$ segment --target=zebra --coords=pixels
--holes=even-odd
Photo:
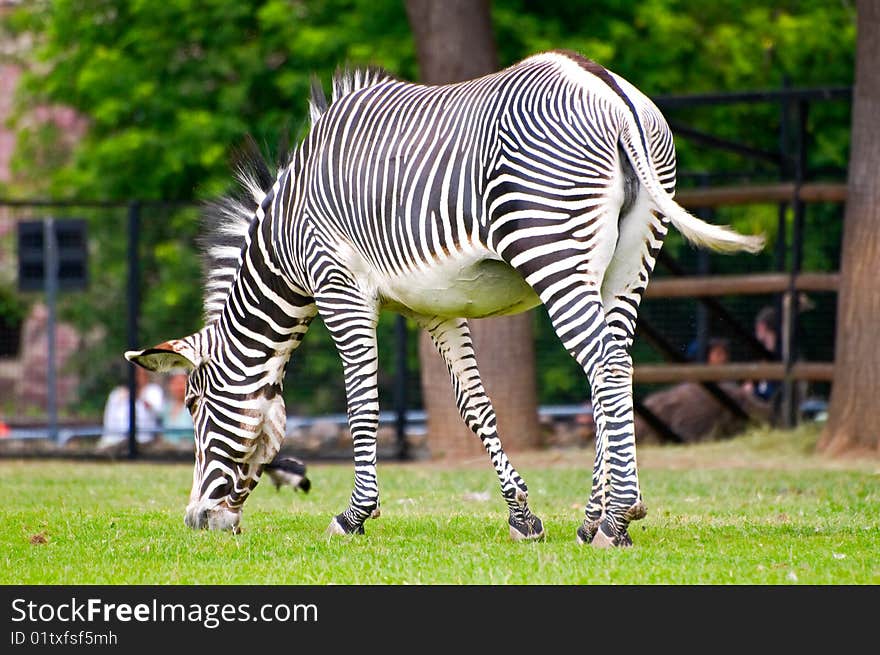
[[[342,360],[354,462],[354,486],[347,508],[331,519],[327,535],[363,534],[366,520],[380,515],[376,438],[379,417],[376,326],[380,310],[402,313],[425,329],[445,362],[462,419],[483,443],[498,477],[512,540],[542,540],[545,526],[528,504],[528,487],[503,450],[493,406],[482,384],[467,319],[518,313],[543,304],[566,351],[584,368],[598,425],[591,489],[575,540],[601,547],[632,545],[627,526],[646,514],[638,479],[633,418],[631,347],[639,305],[670,223],[693,245],[723,252],[759,252],[764,239],[698,220],[674,201],[676,162],[672,133],[657,107],[628,81],[578,53],[560,50],[538,53],[494,74],[455,84],[430,86],[406,82],[375,68],[337,70],[329,102],[316,81],[309,101],[310,129],[273,176],[263,162],[238,167],[244,197],[226,197],[213,206],[220,236],[210,249],[204,295],[205,326],[194,334],[124,355],[132,362],[159,372],[181,365],[189,368],[187,402],[194,419],[196,438],[194,480],[184,523],[193,528],[238,529],[242,506],[284,439],[285,409],[281,392],[286,365],[316,316],[324,321]]]
[[[306,465],[300,460],[293,457],[275,457],[272,461],[264,467],[264,472],[268,474],[277,491],[283,486],[287,486],[291,487],[296,491],[300,489],[305,493],[309,491],[312,483],[306,475]]]

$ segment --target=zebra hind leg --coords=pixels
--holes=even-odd
[[[633,543],[628,531],[628,526],[630,522],[644,518],[647,514],[646,505],[639,501],[626,510],[623,516],[623,522],[626,527],[617,528],[619,532],[614,536],[615,527],[604,517],[597,520],[586,518],[576,532],[576,539],[579,544],[589,544],[599,547],[631,547]]]
[[[523,541],[542,540],[546,537],[542,520],[532,513],[528,506],[526,493],[518,490],[515,495],[516,507],[511,509],[508,521],[510,538],[515,541]]]
[[[627,531],[630,522],[644,516],[636,466],[632,408],[632,361],[624,345],[615,339],[605,320],[605,310],[600,296],[591,285],[583,284],[575,275],[567,285],[559,285],[555,292],[541,295],[557,334],[569,352],[583,368],[588,376],[597,425],[596,454],[590,499],[586,508],[584,521],[577,531],[577,541],[599,547],[632,545],[632,541]]]
[[[646,508],[640,497],[638,501],[624,512],[623,525],[615,537],[608,537],[613,532],[607,524],[602,535],[596,539],[600,526],[605,518],[605,501],[607,492],[606,459],[608,455],[604,416],[602,414],[601,407],[597,405],[594,409],[594,416],[597,428],[596,439],[596,452],[593,473],[593,483],[590,498],[585,509],[585,518],[576,531],[576,539],[579,544],[592,544],[598,546],[617,546],[626,547],[634,545],[628,531],[628,525],[632,521],[646,517]]]
[[[463,319],[449,319],[416,317],[420,324],[426,329],[445,362],[449,371],[459,413],[466,424],[479,438],[490,457],[500,483],[502,494],[508,507],[509,515],[508,521],[510,538],[516,541],[532,541],[545,539],[544,523],[529,509],[527,485],[512,465],[503,449],[497,430],[497,421],[493,406],[483,386],[477,366],[474,350],[467,322]]]
[[[625,377],[619,384],[631,388],[631,360],[628,355],[634,339],[639,305],[668,230],[668,219],[653,210],[642,191],[636,199],[631,212],[623,216],[619,224],[618,244],[604,276],[601,293],[607,327],[617,353],[616,359],[623,362],[622,373]],[[578,542],[604,546],[629,546],[633,544],[626,526],[632,521],[643,518],[647,512],[640,493],[636,497],[635,502],[624,510],[615,535],[615,526],[605,522],[605,498],[613,496],[611,485],[613,478],[603,472],[612,470],[612,450],[621,447],[620,434],[609,436],[606,427],[606,417],[598,404],[596,408],[597,448],[591,496],[585,512],[586,518],[576,533]],[[631,396],[625,406],[617,405],[615,409],[623,409],[624,413],[617,412],[619,417],[631,413]],[[632,440],[633,466],[635,461],[635,436],[633,432]],[[609,445],[609,439],[619,443]],[[623,451],[628,452],[629,448],[624,446]]]
[[[614,339],[604,345],[602,357],[591,372],[591,385],[595,402],[601,403],[604,416],[605,437],[601,441],[601,448],[597,443],[597,458],[601,458],[603,471],[600,481],[604,488],[604,512],[597,526],[594,522],[585,523],[578,535],[579,541],[595,529],[590,543],[596,547],[631,546],[632,542],[628,532],[629,523],[642,518],[647,514],[640,491],[635,453],[636,449],[633,428],[632,389],[632,361],[626,349]]]

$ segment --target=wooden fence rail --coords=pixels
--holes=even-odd
[[[799,272],[795,274],[780,272],[737,275],[681,276],[652,279],[645,292],[645,298],[696,298],[708,302],[716,302],[711,298],[720,296],[781,294],[789,299],[791,292],[838,292],[841,276],[835,272]],[[753,380],[781,380],[787,387],[797,381],[828,382],[833,380],[834,362],[779,362],[753,361],[712,365],[693,363],[643,364],[634,366],[633,382],[643,384],[696,383],[711,389],[717,382]],[[733,186],[682,190],[675,195],[677,202],[689,209],[758,204],[846,202],[847,185],[834,183],[780,184]],[[787,334],[792,319],[790,302],[783,302],[783,334]],[[785,394],[789,399],[785,414],[792,414],[793,391]]]
[[[833,363],[825,362],[800,362],[793,364],[790,374],[786,374],[785,364],[768,362],[752,362],[748,363],[732,363],[720,365],[694,364],[644,364],[634,366],[633,381],[637,383],[715,382],[730,380],[783,380],[789,377],[795,380],[818,381],[831,381],[833,376]]]
[[[702,189],[688,189],[677,192],[675,198],[678,203],[689,209],[751,204],[774,204],[794,201],[798,199],[806,203],[829,202],[837,203],[845,202],[847,194],[846,184],[834,183],[808,183],[798,186],[793,183],[781,183],[777,184],[717,187]]]
[[[761,273],[744,275],[719,275],[696,277],[658,278],[650,281],[645,292],[645,298],[670,298],[783,293],[789,291],[793,276],[786,273]],[[795,291],[832,292],[837,291],[839,286],[839,273],[801,273],[794,276],[793,284]]]

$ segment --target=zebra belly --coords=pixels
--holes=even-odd
[[[383,291],[384,306],[395,311],[407,310],[423,315],[466,318],[479,318],[519,313],[540,304],[540,299],[517,271],[501,260],[483,259],[475,262],[464,263],[452,261],[437,265],[427,270],[414,271],[401,278],[389,280]]]

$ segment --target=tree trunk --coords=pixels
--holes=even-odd
[[[877,330],[880,325],[880,287],[877,282],[877,263],[880,259],[880,187],[877,176],[880,169],[880,124],[877,120],[877,108],[880,102],[880,4],[872,0],[859,0],[857,7],[857,44],[847,199],[841,260],[841,276],[838,298],[834,373],[828,421],[818,446],[819,450],[835,455],[847,452],[880,450],[880,406],[876,403],[880,393],[880,351],[877,347]]]
[[[508,452],[536,447],[540,441],[536,398],[532,314],[528,312],[516,316],[469,321],[476,354],[484,386],[496,410],[502,443]],[[496,71],[498,66],[491,25],[489,0],[407,0],[406,6],[415,41],[422,83],[442,84],[471,79]],[[427,418],[428,444],[434,457],[476,457],[486,453],[479,440],[464,424],[455,405],[453,392],[446,367],[427,335],[422,333],[419,346],[423,395]]]

